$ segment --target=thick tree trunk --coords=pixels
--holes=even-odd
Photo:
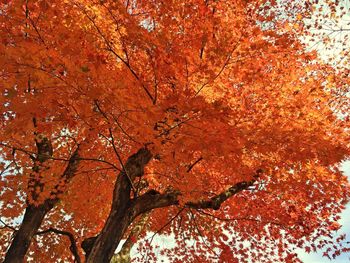
[[[128,213],[129,204],[130,196],[130,189],[129,182],[124,174],[120,174],[116,183],[115,196],[111,211],[103,229],[94,242],[93,246],[90,253],[87,258],[86,263],[100,263],[109,262],[115,251],[127,228],[130,223],[130,217]],[[124,188],[124,191],[120,190]]]
[[[135,225],[133,225],[132,229],[127,239],[118,253],[118,254],[113,255],[113,256],[110,263],[129,263],[131,262],[131,258],[130,253],[135,241],[133,240],[137,239],[140,234],[146,225],[148,221],[150,213],[144,213],[139,220]]]
[[[60,200],[56,197],[55,199],[46,199],[43,204],[35,205],[27,200],[27,206],[22,223],[19,229],[15,234],[15,236],[6,254],[4,263],[20,263],[24,261],[24,257],[30,246],[33,237],[40,227],[45,216],[55,205]],[[45,138],[38,142],[37,141],[38,152],[33,171],[40,174],[41,165],[52,156],[52,152],[51,143]],[[61,176],[61,181],[68,183],[75,173],[79,162],[78,147],[71,157],[67,166],[64,172]],[[29,194],[32,201],[37,201],[38,195],[35,190],[38,186],[42,191],[44,186],[39,179],[32,175],[28,187],[33,189]],[[62,194],[64,189],[58,184],[55,188],[55,191],[51,194]]]
[[[30,191],[27,198],[27,206],[22,223],[19,229],[15,234],[15,236],[7,252],[4,263],[8,263],[23,262],[24,257],[31,243],[32,238],[39,228],[46,214],[51,209],[46,202],[38,206],[31,204],[28,200],[36,201],[38,195],[35,189],[38,188],[42,191],[43,185],[40,181],[40,172],[44,163],[51,157],[53,153],[51,141],[41,134],[37,134],[35,139],[37,148],[37,154],[34,160],[33,172],[30,176],[28,187]],[[33,119],[35,127],[37,120]],[[34,174],[39,174],[39,179],[38,177]]]
[[[96,237],[89,238],[83,241],[82,246],[86,254],[86,263],[103,263],[110,262],[116,249],[128,227],[137,216],[148,212],[154,209],[179,204],[178,198],[181,193],[178,191],[170,189],[164,193],[160,193],[152,189],[145,193],[132,199],[130,198],[131,189],[131,185],[135,178],[143,175],[144,166],[151,160],[151,154],[146,148],[141,148],[138,152],[130,157],[126,163],[123,170],[119,175],[115,185],[110,213],[102,230]],[[248,188],[254,184],[262,172],[262,170],[258,170],[251,180],[239,182],[215,196],[207,200],[201,200],[194,202],[186,202],[185,207],[196,209],[211,209],[216,210],[220,208],[221,204],[234,195]]]
[[[123,213],[118,213],[110,216],[107,221],[103,230],[98,237],[95,242],[93,248],[90,253],[86,261],[88,263],[99,263],[110,262],[111,259],[120,241],[123,237],[123,235],[127,229],[130,223],[130,218],[126,215],[120,215]]]
[[[119,243],[131,222],[136,216],[131,206],[130,197],[131,189],[131,185],[134,179],[143,175],[145,165],[151,160],[152,156],[149,150],[145,148],[141,148],[138,152],[129,157],[126,163],[122,172],[118,175],[118,179],[116,181],[114,190],[111,210],[106,222],[101,232],[97,237],[92,244],[92,249],[88,248],[86,263],[101,263],[110,262],[111,259]]]
[[[26,210],[22,223],[18,231],[17,231],[5,258],[4,263],[19,263],[23,262],[26,253],[31,243],[33,237],[38,230],[46,214],[50,209],[49,207],[45,207],[45,205],[41,205],[37,207],[33,206],[34,205],[29,205]]]

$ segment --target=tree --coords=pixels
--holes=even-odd
[[[223,262],[268,261],[272,258],[288,262],[298,261],[294,248],[319,249],[335,244],[337,254],[342,248],[341,239],[333,240],[331,234],[339,228],[339,215],[349,197],[348,181],[338,168],[339,163],[349,157],[349,126],[346,70],[336,69],[320,61],[315,52],[307,52],[299,39],[304,30],[303,18],[312,14],[309,1],[300,4],[287,1],[159,1],[100,1],[84,0],[52,1],[8,0],[0,4],[1,157],[2,161],[1,184],[1,253],[6,263],[33,259],[37,262],[54,262],[58,260],[81,262],[110,262],[121,239],[129,237],[129,245],[141,239],[143,252],[152,248],[150,240],[144,239],[146,232],[172,234],[175,245],[162,251],[174,262],[218,261]],[[148,251],[147,258],[139,258],[142,262],[155,260],[155,255]],[[23,215],[20,225],[16,226],[19,216]],[[141,223],[143,227],[135,232],[135,227]],[[196,244],[188,249],[188,240]]]

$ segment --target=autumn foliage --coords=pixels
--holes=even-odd
[[[138,262],[155,262],[161,254],[173,262],[298,262],[296,247],[308,251],[325,250],[325,256],[347,250],[342,244],[343,237],[333,240],[332,235],[339,227],[339,215],[350,195],[348,181],[339,169],[339,164],[349,157],[348,77],[347,68],[336,68],[322,61],[315,51],[307,51],[300,37],[309,34],[303,20],[313,15],[314,8],[310,1],[238,1],[202,0],[181,1],[37,0],[7,0],[0,3],[0,103],[1,209],[0,256],[7,262],[21,262],[25,260],[37,262],[109,262],[121,240],[126,239],[140,251],[132,258]],[[148,233],[169,235],[173,241],[158,254]]]

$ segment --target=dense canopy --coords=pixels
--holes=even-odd
[[[136,262],[155,262],[160,257],[147,233],[169,235],[173,241],[163,248],[161,254],[172,262],[298,262],[296,247],[309,250],[324,249],[326,256],[346,251],[341,237],[334,241],[331,234],[339,228],[339,214],[350,196],[348,180],[339,169],[339,164],[350,156],[348,69],[344,66],[335,67],[321,60],[316,52],[307,50],[305,39],[318,37],[310,33],[315,26],[311,17],[325,15],[317,9],[320,5],[309,1],[193,0],[189,1],[113,0],[6,0],[0,4],[0,109],[1,202],[0,256],[6,263],[27,261],[42,262],[110,262],[120,241],[128,238],[129,249],[138,241],[139,252],[132,256]],[[337,3],[330,2],[325,8],[338,10]]]

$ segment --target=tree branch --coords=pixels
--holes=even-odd
[[[203,160],[203,157],[201,157],[197,159],[194,163],[190,164],[187,170],[188,173],[192,170],[194,166],[202,160]]]
[[[114,137],[112,132],[111,128],[108,128],[111,140],[110,142],[112,145],[114,151],[120,164],[121,164],[122,168],[125,173],[126,177],[127,177],[132,188],[135,195],[137,192],[137,191],[130,176],[129,175],[127,169],[125,169],[125,166],[119,153],[117,149],[116,149]]]
[[[254,180],[248,181],[249,182],[244,181],[237,183],[226,190],[215,196],[207,200],[201,200],[197,202],[190,202],[186,203],[186,206],[191,208],[198,209],[211,209],[216,210],[220,209],[221,204],[228,199],[234,195],[244,190],[245,190],[252,185],[253,185],[256,180],[252,179]]]
[[[135,199],[132,200],[131,203],[132,210],[135,212],[135,216],[144,213],[153,209],[158,208],[165,207],[173,205],[178,205],[179,203],[178,197],[181,193],[177,191],[174,191],[167,193],[162,194],[154,190],[151,190]]]
[[[0,218],[0,223],[4,225],[5,226],[1,227],[1,229],[6,228],[10,229],[15,232],[18,230],[16,228],[9,225],[4,221],[1,219]]]
[[[92,263],[105,262],[109,262],[113,255],[128,226],[135,218],[137,216],[134,210],[130,210],[130,206],[132,202],[130,198],[131,186],[126,175],[127,172],[132,182],[137,177],[141,177],[144,173],[144,168],[152,158],[153,156],[149,149],[142,147],[134,154],[130,156],[124,164],[124,169],[119,174],[115,183],[113,194],[111,210],[102,230],[97,236],[86,239],[82,242],[82,247],[86,254],[86,262]]]
[[[130,252],[135,242],[135,241],[142,231],[147,224],[150,214],[146,213],[142,215],[140,219],[136,224],[132,226],[132,228],[128,237],[124,243],[120,251],[112,257],[110,263],[120,263],[124,262],[126,263],[131,262],[130,256]]]
[[[75,240],[74,235],[71,233],[67,231],[60,230],[53,228],[48,228],[48,229],[41,231],[39,231],[35,234],[38,235],[42,235],[48,233],[53,233],[66,236],[69,238],[71,244],[70,246],[70,250],[72,253],[75,259],[74,262],[79,263],[81,263],[81,260],[79,255],[77,246]]]
[[[37,153],[32,170],[28,184],[28,188],[29,192],[27,198],[27,205],[21,225],[16,232],[9,248],[7,251],[4,262],[8,263],[13,262],[23,262],[26,253],[31,243],[33,236],[36,234],[46,215],[55,205],[59,200],[59,194],[63,193],[64,188],[61,183],[67,183],[74,175],[77,169],[79,161],[78,147],[70,158],[67,166],[64,172],[61,176],[60,181],[50,193],[50,198],[46,199],[42,202],[38,197],[43,190],[44,184],[41,180],[42,176],[40,172],[46,160],[51,159],[53,151],[51,142],[48,138],[41,134],[35,133],[36,137],[35,139],[37,147]],[[35,127],[36,123],[35,117],[33,120]],[[38,193],[37,189],[41,190]]]
[[[8,145],[4,143],[0,142],[0,146],[1,146],[12,149],[12,151],[18,151],[22,152],[26,154],[30,157],[31,160],[35,160],[35,152],[33,152],[20,148]]]
[[[180,204],[179,203],[178,197],[182,194],[178,191],[169,191],[162,194],[154,190],[151,190],[133,200],[131,205],[137,215],[148,211],[157,208]],[[258,169],[252,180],[239,182],[222,192],[207,200],[201,200],[196,202],[192,201],[185,203],[185,207],[196,209],[211,209],[216,210],[220,209],[221,204],[234,195],[248,188],[254,184],[260,176],[263,171],[260,169]]]
[[[146,93],[147,95],[151,100],[154,105],[156,101],[150,92],[141,80],[137,73],[135,71],[128,62],[128,61],[123,58],[116,52],[112,46],[110,41],[109,41],[95,21],[87,12],[82,6],[77,5],[82,11],[90,21],[95,28],[97,32],[102,38],[106,45],[108,51],[109,51],[127,67],[130,72],[140,84],[142,88]]]
[[[58,196],[64,192],[66,185],[72,179],[76,173],[78,166],[80,162],[79,153],[79,144],[78,146],[69,159],[68,164],[65,170],[61,176],[60,179],[59,183],[55,186],[54,190],[52,190],[50,195],[55,197],[56,198],[46,200],[45,203],[47,203],[51,206],[54,206],[58,201],[60,197]]]

